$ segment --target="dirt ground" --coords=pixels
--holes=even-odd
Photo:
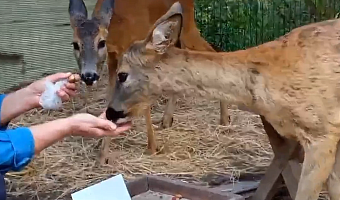
[[[199,98],[183,97],[178,100],[174,116],[174,122],[171,128],[161,130],[155,122],[155,128],[158,143],[163,152],[157,155],[151,155],[146,152],[147,142],[145,122],[144,118],[135,119],[133,129],[128,132],[127,136],[122,136],[112,139],[110,148],[112,153],[109,165],[100,166],[98,162],[100,145],[100,140],[77,137],[71,137],[59,142],[48,148],[33,159],[32,163],[21,172],[13,172],[6,175],[8,183],[9,199],[70,199],[70,193],[78,190],[120,173],[128,180],[148,174],[179,178],[189,181],[201,181],[202,177],[209,173],[221,173],[230,175],[235,181],[242,173],[263,174],[270,162],[273,156],[269,143],[263,129],[259,116],[235,109],[230,109],[231,119],[231,124],[227,126],[219,126],[219,102]],[[89,112],[97,115],[105,109],[106,78],[105,77],[91,93],[89,104],[85,107],[80,96],[64,104],[62,111],[49,111],[38,109],[33,110],[13,120],[11,127],[34,125],[58,118],[66,117],[78,112],[85,112],[84,108],[87,108]],[[166,98],[159,98],[152,108],[152,115],[153,121],[160,121],[165,107]]]

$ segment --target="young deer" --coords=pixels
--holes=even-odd
[[[69,10],[71,25],[74,31],[74,50],[76,59],[82,75],[82,79],[86,84],[90,85],[99,78],[98,72],[107,56],[107,61],[109,73],[109,82],[112,89],[116,81],[116,73],[118,62],[118,58],[129,46],[133,41],[145,38],[149,30],[158,18],[162,16],[171,6],[176,0],[165,0],[161,1],[149,0],[98,0],[92,15],[92,19],[87,19],[87,10],[83,0],[70,0]],[[183,19],[183,31],[181,35],[180,44],[181,48],[186,48],[201,51],[215,51],[201,36],[194,19],[194,0],[180,0],[184,8]],[[150,108],[151,107],[147,106],[144,113],[146,120],[148,139],[148,148],[154,154],[157,147],[152,126]],[[162,122],[163,127],[171,127],[173,119],[172,117],[175,107],[176,97],[172,96],[167,104],[163,117]],[[221,113],[220,124],[225,125],[229,124],[228,104],[221,102]],[[106,137],[103,141],[101,156],[101,163],[106,162],[108,155],[110,139]]]
[[[263,116],[283,137],[295,139],[302,145],[305,153],[301,175],[295,200],[316,200],[322,188],[323,184],[327,182],[328,190],[331,200],[340,200],[340,166],[340,159],[334,159],[340,156],[340,151],[337,147],[340,136],[340,20],[330,20],[299,27],[276,40],[245,50],[218,53],[194,51],[179,49],[174,46],[182,30],[182,12],[181,5],[177,2],[154,24],[145,40],[134,42],[120,59],[117,73],[118,81],[111,93],[112,99],[106,112],[112,118],[124,117],[126,121],[139,114],[141,109],[150,104],[149,100],[163,93],[193,95],[222,100],[226,100],[232,104],[247,108],[255,113]],[[120,113],[119,117],[111,116],[115,113]]]
[[[88,19],[88,15],[86,7],[82,0],[70,0],[69,5],[70,24],[73,30],[73,41],[74,55],[76,59],[81,75],[81,79],[86,85],[90,86],[94,84],[100,77],[97,69],[101,70],[103,65],[106,60],[107,51],[106,44],[106,40],[108,33],[108,29],[110,22],[112,14],[112,10],[114,5],[114,0],[105,0],[102,2],[100,10],[96,9],[93,11],[91,19]]]
[[[84,96],[85,100],[85,103],[87,103],[88,93],[87,89],[94,84],[99,80],[103,65],[106,60],[107,53],[106,42],[106,38],[108,34],[108,28],[110,20],[112,15],[112,11],[114,0],[104,0],[99,8],[95,9],[92,15],[91,19],[88,19],[88,15],[86,7],[82,0],[69,0],[69,6],[70,24],[73,30],[73,41],[72,43],[74,51],[74,55],[76,59],[80,72],[82,82],[85,83],[85,92]]]

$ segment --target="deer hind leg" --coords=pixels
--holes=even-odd
[[[161,127],[164,128],[168,128],[172,126],[173,120],[173,116],[176,105],[176,101],[177,99],[175,95],[172,95],[167,103],[163,116],[162,123]]]
[[[330,175],[329,175],[327,184],[328,192],[330,199],[331,200],[340,200],[340,142],[339,142],[337,147],[335,159],[335,163],[333,167],[333,169]]]
[[[148,150],[150,150],[152,154],[155,154],[157,151],[157,144],[156,142],[154,130],[152,125],[151,114],[151,108],[152,107],[148,106],[145,111],[145,115],[147,131],[148,145]]]
[[[225,126],[230,124],[231,121],[228,109],[228,105],[229,105],[227,101],[220,101],[220,125],[221,125]]]
[[[304,145],[305,155],[301,174],[297,192],[295,200],[317,200],[324,184],[329,176],[333,167],[335,161],[336,147],[338,142],[333,139],[328,138],[324,138],[321,140],[315,141],[311,144],[307,145]]]

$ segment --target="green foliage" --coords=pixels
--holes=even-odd
[[[332,18],[340,11],[340,0],[195,0],[195,14],[197,24],[202,34],[207,41],[217,46],[226,51],[236,50],[254,46],[278,38],[294,28],[307,24]]]

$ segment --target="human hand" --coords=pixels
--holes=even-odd
[[[105,118],[105,113],[102,114],[98,117],[85,113],[81,113],[83,114],[77,114],[73,116],[69,117],[68,121],[69,121],[71,128],[72,135],[87,137],[96,137],[113,136],[117,136],[130,129],[131,127],[131,123],[127,123],[121,126],[118,126]]]
[[[130,123],[127,123],[118,127],[115,124],[108,120],[85,113],[77,114],[70,117],[55,120],[45,123],[33,126],[30,127],[34,140],[35,144],[35,153],[38,154],[44,149],[65,137],[73,135],[74,136],[91,137],[95,137],[116,136],[121,134],[126,130],[130,129],[131,125]]]
[[[45,90],[45,84],[46,80],[48,80],[54,83],[60,80],[65,79],[67,78],[69,82],[62,86],[58,92],[57,90],[57,95],[63,100],[61,101],[66,101],[70,99],[70,97],[72,97],[76,95],[76,90],[77,86],[76,83],[79,82],[80,78],[81,77],[77,74],[67,73],[58,73],[51,75],[39,80],[34,82],[25,88],[26,90],[26,94],[30,96],[32,107],[39,107],[39,103],[40,97]]]

